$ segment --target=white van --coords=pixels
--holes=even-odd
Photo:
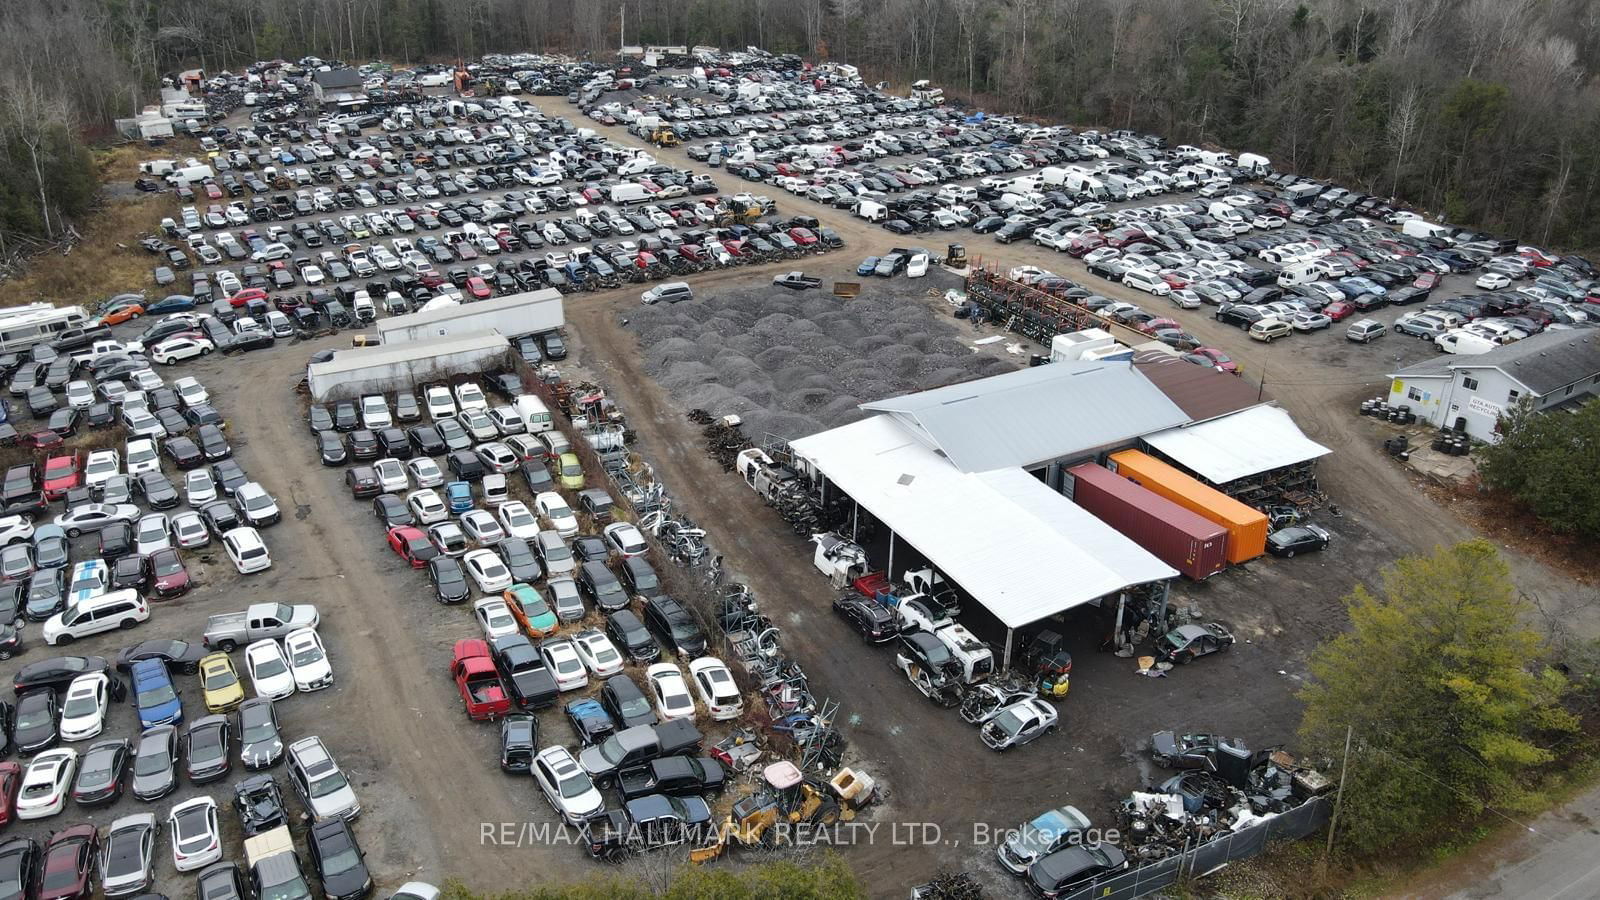
[[[863,200],[857,203],[854,211],[857,216],[869,222],[884,222],[888,217],[887,207],[875,201]]]
[[[552,429],[553,425],[551,414],[546,405],[537,397],[530,395],[519,395],[515,401],[515,408],[525,424],[526,431],[531,434],[543,433]]]
[[[622,183],[611,187],[609,191],[609,200],[613,203],[625,204],[647,202],[650,198],[650,193],[641,185],[630,183]]]
[[[1277,278],[1277,284],[1281,287],[1291,287],[1316,281],[1323,277],[1316,260],[1310,261],[1297,261],[1284,266]]]
[[[1122,281],[1127,286],[1159,296],[1165,296],[1171,293],[1171,285],[1157,274],[1141,270],[1134,269],[1127,272],[1122,276]]]
[[[129,627],[149,619],[150,613],[146,601],[134,589],[125,589],[79,600],[50,618],[42,627],[42,636],[46,644],[54,646],[67,644],[76,639],[108,631]]]
[[[1442,352],[1461,355],[1474,355],[1486,353],[1500,346],[1497,342],[1481,335],[1462,329],[1455,329],[1435,337],[1434,342]]]

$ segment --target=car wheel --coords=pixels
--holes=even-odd
[[[225,653],[232,653],[237,647],[237,643],[231,639],[229,640],[225,640],[219,643],[218,648],[221,651]]]
[[[1187,651],[1177,655],[1174,659],[1174,662],[1179,665],[1185,665],[1192,661],[1195,657],[1194,651]]]
[[[119,626],[122,630],[127,630],[133,628],[138,624],[138,620],[131,618],[127,618],[122,621]]]
[[[8,649],[0,649],[0,661],[8,660],[13,657],[13,652]]]
[[[65,646],[69,644],[74,640],[74,636],[69,633],[60,635],[54,643],[57,646]]]
[[[1294,558],[1296,551],[1291,549],[1284,552],[1285,558]]]
[[[69,538],[78,538],[81,534],[81,530],[74,528],[70,528],[66,531]]]

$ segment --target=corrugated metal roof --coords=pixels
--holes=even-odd
[[[1158,351],[1135,353],[1133,361],[1135,368],[1153,383],[1194,421],[1200,422],[1245,409],[1263,402],[1267,395],[1257,386],[1250,384],[1240,377],[1189,362],[1181,357]]]
[[[1600,374],[1600,339],[1590,329],[1546,331],[1477,355],[1448,357],[1432,362],[1448,370],[1494,368],[1519,382],[1540,395],[1545,395],[1554,390]],[[1394,377],[1433,375],[1428,361],[1394,373]]]
[[[534,291],[516,293],[480,301],[474,301],[382,319],[377,326],[381,333],[428,325],[460,318],[548,302],[562,302],[562,296],[558,290],[547,288]]]
[[[1190,421],[1190,417],[1127,361],[1063,361],[861,405],[862,409],[890,414],[929,447],[942,454],[963,472],[976,472],[1038,464],[1120,442]]]
[[[1144,440],[1153,447],[1215,484],[1223,484],[1240,478],[1321,457],[1332,451],[1306,437],[1285,410],[1271,406],[1258,406],[1227,416],[1187,427],[1175,428],[1146,436]]]
[[[312,379],[375,367],[476,350],[509,350],[509,341],[497,332],[486,330],[448,336],[374,347],[339,350],[331,360],[308,364],[307,375]]]
[[[1018,467],[965,474],[909,433],[892,416],[880,415],[794,441],[790,448],[937,566],[1008,627],[1017,628],[1135,585],[1175,577],[1175,570]]]

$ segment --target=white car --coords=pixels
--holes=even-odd
[[[536,755],[532,769],[534,777],[551,806],[570,826],[579,827],[604,809],[606,801],[589,776],[565,747],[558,745],[545,747]]]
[[[186,335],[176,335],[159,342],[150,349],[149,356],[152,361],[164,365],[172,365],[184,359],[202,357],[212,352],[215,345],[209,340],[202,337]]]
[[[225,551],[240,574],[249,574],[267,570],[271,565],[271,559],[267,548],[258,531],[254,527],[242,526],[227,531],[222,537]]]
[[[701,701],[709,711],[712,719],[720,721],[738,718],[742,713],[742,702],[741,695],[728,667],[721,661],[713,657],[701,657],[689,662],[690,679],[693,683]]]
[[[996,751],[1002,751],[1031,741],[1037,737],[1054,732],[1058,719],[1058,713],[1055,707],[1036,698],[1027,698],[1003,708],[982,727],[980,734],[984,744]]]
[[[486,639],[492,642],[495,638],[519,634],[520,630],[517,621],[512,615],[505,601],[497,597],[476,600],[473,605],[474,615]]]
[[[184,377],[175,381],[173,387],[183,405],[187,408],[209,403],[210,398],[207,390],[198,380],[192,377]]]
[[[461,514],[460,521],[462,529],[468,537],[480,544],[486,546],[500,541],[507,535],[493,515],[482,509],[472,509]]]
[[[906,276],[911,278],[922,277],[927,274],[929,263],[929,256],[925,253],[917,253],[912,255],[907,264],[906,272]]]
[[[624,659],[615,646],[603,632],[597,629],[586,629],[573,636],[572,641],[580,659],[588,670],[596,678],[603,679],[622,672]]]
[[[217,499],[218,494],[215,480],[209,471],[205,469],[193,469],[184,474],[184,485],[186,501],[191,508],[198,508]]]
[[[317,631],[312,626],[291,631],[284,639],[285,655],[297,690],[308,692],[330,687],[334,682],[334,675],[324,646]]]
[[[679,719],[692,720],[696,714],[695,704],[680,670],[673,663],[656,663],[646,668],[646,680],[659,716],[664,721]]]
[[[152,471],[159,471],[161,467],[159,451],[155,441],[149,439],[129,440],[126,446],[126,474],[132,476]]]
[[[245,662],[256,696],[276,700],[291,696],[296,691],[296,681],[281,647],[275,639],[263,639],[250,644],[245,648]]]
[[[172,530],[177,544],[182,549],[194,549],[210,545],[211,533],[198,513],[192,512],[182,512],[171,519]]]
[[[378,477],[380,489],[385,493],[401,494],[410,489],[410,481],[407,475],[405,466],[398,460],[391,458],[383,458],[374,463],[374,469]]]
[[[172,547],[172,540],[169,517],[164,513],[157,512],[145,515],[138,520],[135,529],[135,552],[140,555],[147,556],[159,550]]]
[[[407,495],[406,503],[419,524],[428,525],[443,522],[449,517],[448,508],[436,491],[430,488],[420,488]]]
[[[34,531],[32,520],[19,515],[0,518],[0,546],[7,546],[13,543],[27,541],[32,538]]]
[[[110,677],[103,672],[96,672],[75,677],[69,685],[62,703],[59,730],[61,739],[65,741],[82,741],[98,736],[103,731],[110,701]]]
[[[489,404],[482,390],[476,383],[465,382],[455,387],[455,400],[457,408],[463,412],[472,410],[487,411]]]
[[[453,557],[462,557],[467,551],[467,544],[466,535],[456,523],[451,521],[446,521],[432,524],[425,530],[429,539],[442,555]]]
[[[431,488],[443,485],[446,479],[444,473],[433,459],[426,457],[417,457],[407,461],[406,467],[411,479],[416,483],[419,488]]]
[[[538,520],[523,502],[517,501],[509,501],[500,505],[497,511],[497,518],[504,531],[513,537],[525,540],[533,540],[540,529]]]
[[[381,395],[370,395],[362,397],[360,403],[360,412],[362,421],[365,428],[373,430],[377,430],[390,427],[393,423],[393,418],[385,397]]]
[[[586,667],[572,641],[564,638],[549,638],[539,644],[539,652],[554,679],[559,691],[580,690],[588,686],[588,676]]]
[[[500,474],[510,473],[518,467],[520,459],[506,444],[496,441],[477,446],[475,453],[486,468],[492,472]]]
[[[457,408],[448,388],[443,386],[428,387],[424,395],[424,404],[429,418],[434,421],[456,418]]]
[[[1474,281],[1476,287],[1486,290],[1500,290],[1510,287],[1512,279],[1503,273],[1490,271],[1482,274]]]
[[[535,504],[539,513],[561,537],[566,538],[577,534],[579,526],[576,516],[559,493],[548,490],[537,495]]]
[[[96,402],[93,386],[87,381],[81,380],[73,380],[67,385],[66,392],[67,404],[69,408],[81,410],[88,409]]]
[[[610,548],[623,557],[641,556],[648,552],[649,547],[642,532],[633,524],[625,522],[616,522],[605,527],[603,531],[604,541]]]
[[[497,553],[489,549],[479,549],[467,553],[463,559],[464,566],[469,576],[483,594],[497,594],[510,588],[513,582],[511,572]]]
[[[210,796],[200,796],[172,807],[169,813],[168,829],[172,845],[173,862],[178,871],[185,872],[201,868],[221,859],[222,851],[216,803]]]
[[[64,808],[69,790],[79,762],[79,752],[71,748],[57,748],[40,753],[29,761],[23,773],[15,803],[15,813],[18,819],[30,820],[48,817],[57,814]]]
[[[84,482],[86,486],[93,487],[102,483],[112,476],[121,474],[120,454],[114,449],[91,451],[86,459],[84,470]]]

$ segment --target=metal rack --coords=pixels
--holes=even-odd
[[[1047,345],[1054,335],[1105,326],[1105,321],[1086,308],[1031,286],[1010,279],[989,267],[975,267],[966,280],[967,297],[982,309],[990,322],[1004,323],[1006,329]]]

